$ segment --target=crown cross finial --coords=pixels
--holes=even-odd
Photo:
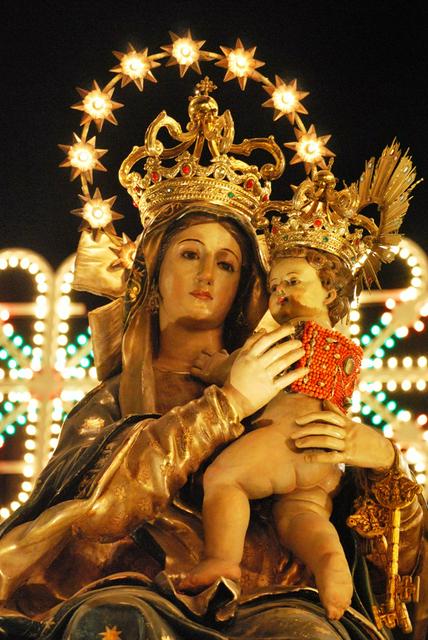
[[[211,93],[217,89],[217,87],[211,79],[207,76],[205,76],[201,81],[197,83],[195,88],[197,94],[201,94],[207,96]]]

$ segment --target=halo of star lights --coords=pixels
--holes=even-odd
[[[126,52],[113,51],[113,54],[119,63],[109,70],[115,75],[105,86],[94,79],[90,88],[76,88],[81,100],[70,107],[81,112],[80,133],[73,133],[73,143],[58,145],[67,155],[59,166],[71,168],[71,181],[80,178],[82,192],[79,196],[84,203],[83,209],[73,210],[98,234],[105,230],[114,232],[112,221],[120,215],[110,210],[115,197],[103,200],[97,188],[92,196],[89,187],[93,182],[94,172],[107,170],[100,160],[109,150],[99,148],[92,126],[100,133],[105,123],[117,125],[118,121],[113,112],[125,106],[120,102],[115,101],[113,97],[118,85],[122,88],[132,83],[142,92],[146,81],[157,83],[154,71],[160,67],[177,67],[181,79],[190,71],[201,75],[201,63],[211,63],[225,70],[224,82],[236,80],[243,91],[249,80],[259,83],[271,98],[261,103],[263,107],[273,109],[273,119],[277,120],[284,116],[292,124],[296,140],[283,144],[295,152],[290,164],[302,162],[307,173],[315,166],[326,168],[325,159],[335,155],[325,146],[331,135],[318,135],[313,124],[307,129],[301,117],[309,113],[301,102],[310,94],[298,87],[296,78],[288,81],[275,74],[273,81],[259,71],[266,63],[255,58],[256,46],[247,47],[239,37],[232,48],[221,44],[219,52],[204,50],[205,40],[194,39],[190,30],[181,34],[170,32],[171,43],[160,46],[160,52],[149,54],[148,47],[138,50],[130,43]],[[100,214],[97,220],[89,213],[93,209]]]
[[[14,303],[0,302],[0,473],[20,475],[20,487],[16,496],[0,506],[0,520],[5,519],[29,498],[35,479],[57,446],[62,421],[75,403],[97,384],[89,327],[73,333],[73,323],[78,319],[80,328],[86,316],[86,307],[71,300],[74,256],[70,256],[55,273],[41,256],[24,249],[9,249],[0,252],[0,277],[7,278],[8,272],[20,270],[32,279],[34,296],[32,302]],[[416,243],[404,238],[395,251],[407,270],[409,283],[405,288],[363,291],[358,302],[354,302],[350,314],[349,334],[365,350],[359,388],[354,394],[352,408],[356,420],[371,424],[397,443],[414,471],[418,482],[426,487],[428,462],[428,414],[413,412],[406,403],[406,394],[425,394],[428,383],[428,353],[396,355],[396,349],[412,336],[424,337],[428,320],[428,257]],[[24,451],[20,460],[2,460],[1,450],[9,438],[23,437]],[[31,319],[32,329],[28,335],[17,327],[19,318]],[[377,319],[372,325],[367,325],[366,310],[380,308]],[[125,235],[122,243],[131,251],[132,244]]]

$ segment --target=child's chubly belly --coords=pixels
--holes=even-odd
[[[333,464],[304,463],[302,452],[295,447],[289,435],[300,428],[295,423],[295,419],[305,414],[322,410],[322,404],[320,400],[297,394],[287,394],[281,393],[268,404],[254,426],[271,428],[280,433],[285,438],[286,450],[286,458],[290,465],[289,470],[284,470],[284,474],[289,474],[290,490],[299,489],[309,489],[316,486],[323,488],[327,493],[331,493],[338,487],[342,474],[338,466]],[[311,451],[306,448],[306,452]]]

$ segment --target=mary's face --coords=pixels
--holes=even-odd
[[[159,281],[160,302],[159,315],[161,329],[172,323],[177,323],[198,329],[216,328],[222,325],[234,301],[239,284],[242,261],[241,249],[238,243],[228,230],[215,221],[201,224],[196,224],[178,232],[173,237],[167,249],[160,268]]]

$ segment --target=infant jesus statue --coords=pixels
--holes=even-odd
[[[338,465],[305,462],[299,447],[299,429],[304,432],[298,417],[321,410],[323,399],[328,399],[344,414],[357,381],[362,355],[360,347],[332,327],[349,312],[349,300],[353,297],[354,277],[339,257],[328,252],[303,246],[295,246],[273,254],[269,279],[269,311],[278,324],[291,323],[295,326],[296,336],[302,343],[302,358],[296,366],[308,367],[308,373],[292,385],[290,392],[280,392],[253,420],[251,430],[223,450],[206,470],[203,479],[204,496],[203,517],[205,540],[204,559],[180,581],[180,590],[194,591],[209,585],[222,576],[239,582],[241,574],[240,565],[250,514],[249,501],[275,495],[273,515],[280,542],[305,564],[313,574],[327,617],[338,620],[350,604],[353,590],[352,580],[347,561],[335,527],[329,520],[332,509],[332,497],[337,491],[342,473]],[[238,351],[224,360],[211,356],[218,377],[225,377]],[[210,355],[201,356],[195,365],[210,370]]]

